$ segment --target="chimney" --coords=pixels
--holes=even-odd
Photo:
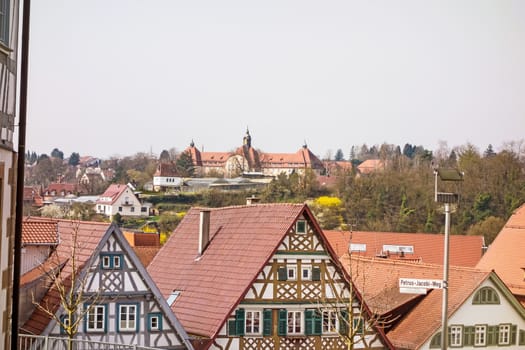
[[[260,198],[255,196],[255,195],[250,196],[252,197],[247,197],[246,200],[246,205],[250,205],[258,203],[260,200]]]
[[[210,239],[210,210],[201,210],[200,213],[199,235],[199,239],[198,254],[202,255],[208,244]]]

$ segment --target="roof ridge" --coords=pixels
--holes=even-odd
[[[387,259],[375,257],[359,256],[361,255],[352,256],[347,253],[341,257],[340,260],[344,257],[348,256],[355,259],[364,260],[381,263],[387,265],[404,265],[413,267],[424,268],[434,267],[435,268],[442,268],[443,266],[442,264],[438,264],[421,262],[416,263],[412,261],[409,261],[397,259]],[[490,273],[492,270],[487,270],[474,267],[450,265],[448,269],[455,270],[486,273]]]

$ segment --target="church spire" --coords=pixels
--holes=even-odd
[[[246,133],[246,134],[244,138],[243,139],[243,145],[247,146],[249,149],[251,146],[251,135],[250,135],[248,127],[247,126]]]

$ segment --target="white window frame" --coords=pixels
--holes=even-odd
[[[287,268],[287,280],[297,280],[297,266],[295,265],[288,265]]]
[[[118,316],[119,332],[133,331],[137,331],[138,313],[138,308],[136,304],[118,304]]]
[[[105,269],[110,269],[111,267],[111,256],[109,255],[103,255],[102,258],[102,268]]]
[[[91,305],[89,310],[86,316],[86,331],[91,332],[104,332],[106,325],[106,305]],[[99,327],[99,322],[101,324]]]
[[[474,344],[474,346],[486,346],[487,340],[487,326],[485,325],[475,325]]]
[[[500,324],[498,328],[498,345],[510,345],[511,329],[511,324]]]
[[[463,326],[459,325],[454,325],[450,327],[450,346],[453,347],[461,347],[463,344]]]
[[[294,310],[292,311],[287,311],[287,335],[298,335],[303,334],[304,330],[302,329],[304,328],[303,323],[303,311],[300,311]]]
[[[338,311],[336,310],[323,310],[322,313],[322,334],[332,334],[337,333],[339,328],[338,325],[339,322],[338,317]]]
[[[162,316],[158,313],[153,313],[155,314],[150,314],[148,315],[149,329],[151,331],[161,331],[162,329],[162,325],[161,327],[162,321]],[[154,323],[156,323],[155,327],[154,324]]]
[[[246,310],[245,313],[245,334],[250,335],[258,335],[262,334],[262,316],[261,311],[255,310]]]
[[[120,269],[121,267],[121,256],[119,255],[114,255],[113,258],[113,264],[112,268],[115,269]]]
[[[302,219],[298,220],[297,219],[296,226],[296,233],[302,235],[306,234],[308,230],[308,226],[306,220]],[[299,223],[304,224],[304,231],[301,230],[300,232],[299,227]]]
[[[312,266],[310,265],[306,265],[301,267],[301,280],[303,280],[308,281],[312,279]],[[306,275],[305,277],[305,273],[306,271]]]

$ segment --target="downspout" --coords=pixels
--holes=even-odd
[[[11,329],[11,350],[17,350],[19,331],[18,325],[19,321],[19,316],[21,257],[22,229],[23,209],[24,170],[25,160],[27,107],[29,46],[30,26],[30,12],[31,0],[23,0],[22,15],[22,31],[20,75],[19,125],[17,173],[16,188],[16,206],[15,217],[13,271],[12,304]]]

